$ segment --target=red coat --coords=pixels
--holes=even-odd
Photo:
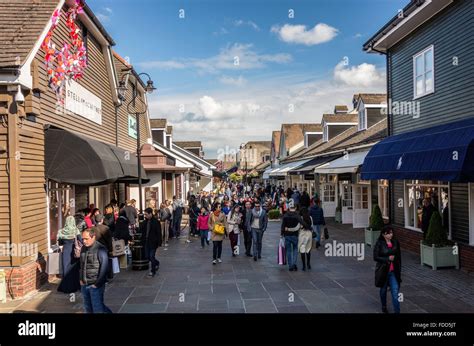
[[[197,229],[200,230],[208,230],[209,226],[208,227],[209,214],[205,215],[200,215],[198,216],[197,225]]]

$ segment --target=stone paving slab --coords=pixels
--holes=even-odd
[[[190,244],[184,243],[185,239],[171,240],[168,250],[159,249],[158,254],[161,263],[158,275],[152,278],[147,277],[147,271],[122,270],[106,287],[105,302],[113,312],[128,313],[349,313],[380,313],[379,291],[373,284],[374,264],[370,247],[364,247],[365,255],[363,261],[353,257],[336,257],[326,256],[323,243],[320,249],[312,251],[312,270],[289,272],[287,267],[276,264],[276,254],[279,237],[279,222],[271,222],[263,240],[263,258],[255,263],[251,257],[242,256],[232,257],[228,240],[224,241],[222,264],[212,265],[212,246],[201,249],[199,239],[193,238]],[[419,264],[419,256],[404,250],[402,254],[402,283],[400,291],[403,295],[402,313],[448,313],[455,312],[474,313],[474,275],[453,269],[433,270]],[[56,291],[59,280],[43,286],[40,291],[25,298],[0,305],[0,313],[20,312],[63,312],[82,313],[82,299],[79,291],[76,295],[72,303],[69,296]],[[363,230],[328,222],[331,239],[325,243],[340,242],[363,243]],[[392,309],[389,293],[388,308]]]

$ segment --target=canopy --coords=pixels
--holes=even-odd
[[[47,126],[45,130],[45,174],[47,178],[60,183],[66,183],[78,185],[98,185],[116,182],[134,183],[138,183],[138,167],[135,152],[130,152],[120,148],[59,128],[52,126]],[[141,171],[142,183],[150,182],[142,166]]]
[[[303,159],[305,160],[301,160],[287,163],[282,165],[277,169],[276,170],[269,173],[270,176],[286,176],[288,172],[292,169],[294,169],[301,166],[311,160],[312,159]]]
[[[373,179],[405,180],[403,179],[433,180],[459,182],[474,182],[474,117],[451,123],[418,130],[388,137],[377,144],[371,149],[363,164],[361,178],[366,180]]]
[[[293,175],[309,174],[313,173],[315,168],[323,164],[333,160],[341,156],[342,155],[330,155],[332,156],[321,157],[317,157],[310,160],[304,164],[300,166],[289,171],[289,175]]]
[[[315,168],[314,173],[325,174],[356,173],[363,162],[365,157],[368,153],[368,151],[363,151],[359,152],[350,152],[343,156],[332,161],[326,163]]]

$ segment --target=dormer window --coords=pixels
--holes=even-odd
[[[358,129],[359,131],[368,129],[367,128],[367,113],[363,103],[361,102],[359,107],[358,116]]]
[[[323,130],[323,141],[326,142],[328,141],[328,125],[325,124]]]

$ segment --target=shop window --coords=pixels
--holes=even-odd
[[[326,184],[322,186],[322,195],[323,199],[322,201],[327,203],[330,202],[335,202],[335,185],[330,184]]]
[[[417,230],[421,230],[422,224],[422,219],[423,201],[427,198],[430,202],[441,214],[443,222],[443,226],[449,231],[449,186],[445,183],[430,181],[416,181],[405,182],[405,199],[408,203],[405,203],[405,226]]]
[[[369,187],[367,186],[360,186],[356,185],[355,187],[354,185],[354,209],[369,209]]]
[[[350,184],[342,184],[342,207],[352,207],[352,188]]]
[[[388,202],[389,204],[388,189],[388,180],[379,180],[378,187],[378,204],[381,210],[383,218],[388,219],[389,215],[389,209]]]
[[[424,50],[413,57],[413,68],[414,74],[413,78],[414,88],[414,98],[418,98],[431,93],[434,92],[434,47],[430,46]]]
[[[70,185],[57,183],[53,181],[48,181],[48,189],[47,193],[48,199],[49,225],[48,237],[49,241],[48,245],[50,249],[54,249],[57,243],[57,236],[59,229],[63,228],[67,216],[76,214],[75,213],[74,187]]]

